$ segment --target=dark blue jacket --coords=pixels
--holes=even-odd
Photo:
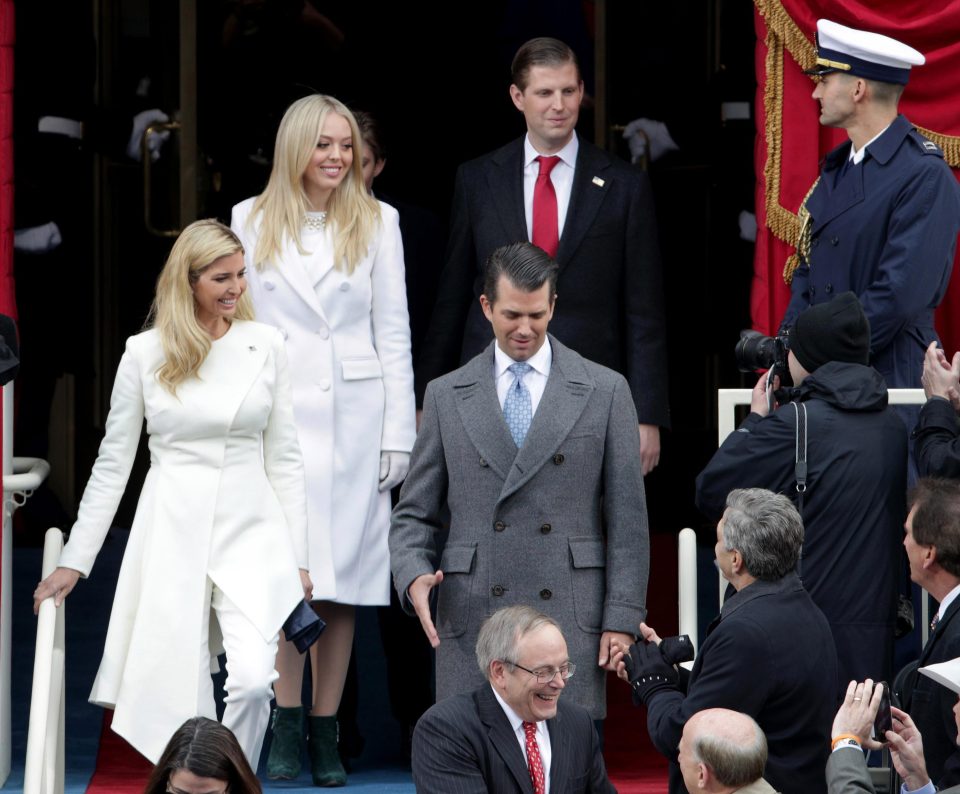
[[[649,735],[659,751],[674,760],[684,724],[696,711],[717,706],[751,714],[767,736],[769,753],[764,778],[781,794],[826,794],[824,770],[830,747],[830,729],[838,703],[832,682],[836,680],[836,656],[829,625],[793,573],[776,582],[757,581],[726,598],[719,618],[711,624],[692,669],[686,695],[674,690],[654,694],[647,703]],[[685,791],[674,761],[671,765],[671,794]]]
[[[807,487],[801,512],[806,530],[800,570],[804,586],[832,626],[840,664],[840,692],[849,680],[890,680],[897,590],[897,569],[906,511],[907,432],[899,416],[887,404],[886,384],[875,369],[857,364],[832,362],[820,367],[791,392],[792,399],[807,407]],[[713,521],[723,514],[727,494],[735,488],[762,487],[797,500],[795,472],[796,412],[788,403],[766,417],[751,413],[736,431],[729,435],[696,480],[696,501],[700,510]]]
[[[960,221],[960,187],[937,146],[920,135],[905,117],[899,115],[881,137],[869,145],[861,165],[849,167],[842,179],[837,177],[848,157],[851,145],[848,141],[828,154],[823,164],[819,183],[806,204],[812,218],[810,262],[797,268],[792,282],[792,297],[782,324],[788,327],[807,306],[828,301],[836,294],[850,290],[858,294],[871,327],[871,364],[879,370],[890,387],[919,387],[925,347],[937,337],[933,323],[933,311],[942,299],[949,283]]]

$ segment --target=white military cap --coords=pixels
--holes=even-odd
[[[925,64],[925,55],[906,44],[884,35],[855,29],[821,18],[817,23],[817,59],[815,67],[806,71],[807,74],[822,75],[834,72],[842,72],[884,82],[907,85],[911,67]]]

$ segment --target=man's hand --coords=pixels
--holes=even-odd
[[[779,376],[774,376],[770,385],[768,387],[768,373],[761,375],[753,389],[751,400],[751,412],[756,413],[764,417],[768,415],[770,410],[770,394],[781,386]]]
[[[657,644],[641,640],[631,645],[627,653],[619,652],[614,655],[618,677],[628,681],[633,689],[635,703],[647,703],[656,694],[663,691],[677,690],[679,677],[675,668],[664,659]]]
[[[891,707],[893,722],[893,730],[887,731],[886,737],[890,744],[891,757],[898,773],[906,785],[907,790],[913,791],[921,788],[929,782],[930,778],[925,767],[921,734],[907,713],[895,707]]]
[[[882,684],[875,685],[870,678],[861,683],[851,681],[848,686],[844,700],[834,719],[831,736],[835,737],[845,734],[855,735],[862,746],[869,749],[881,749],[882,743],[870,738],[871,732],[879,707],[883,691]]]
[[[610,671],[617,672],[617,651],[627,651],[634,640],[634,636],[620,632],[604,631],[601,636],[598,660],[598,666]]]
[[[641,636],[645,641],[655,643],[658,647],[662,641],[654,629],[642,621],[639,626]]]
[[[69,568],[57,567],[50,575],[39,583],[33,595],[34,601],[34,614],[38,614],[41,603],[48,597],[53,596],[56,607],[60,607],[66,597],[75,586],[80,576],[79,572]]]
[[[955,353],[951,362],[948,362],[943,351],[934,340],[928,347],[925,355],[921,382],[925,394],[928,399],[934,396],[941,397],[950,401],[956,409],[960,406],[960,352]]]
[[[435,574],[423,574],[415,579],[408,588],[407,595],[420,621],[425,634],[432,647],[439,647],[440,641],[431,616],[429,596],[431,590],[442,582],[443,574],[441,570],[437,570]]]
[[[642,469],[642,473],[645,477],[658,465],[660,456],[660,429],[658,425],[643,424],[639,424],[640,450]]]

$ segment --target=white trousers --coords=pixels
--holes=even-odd
[[[279,634],[274,635],[270,641],[265,641],[260,633],[227,596],[208,579],[210,605],[216,616],[220,629],[226,654],[225,708],[222,723],[233,732],[253,770],[256,771],[270,714],[270,702],[273,696],[272,684],[279,677],[275,668]],[[201,715],[216,719],[216,709],[209,664],[201,664],[198,699]],[[205,627],[200,658],[209,662],[210,656],[208,627]]]

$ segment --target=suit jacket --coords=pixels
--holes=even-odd
[[[940,787],[960,784],[960,750],[957,746],[957,729],[952,709],[957,701],[956,694],[926,676],[918,674],[911,692],[906,693],[904,709],[909,712],[923,737],[924,755],[928,772],[935,784]],[[919,661],[920,667],[960,657],[960,598],[952,602],[923,649]]]
[[[215,716],[214,703],[198,699],[197,675],[219,652],[216,622],[210,619],[208,578],[227,596],[265,639],[273,638],[303,595],[297,570],[307,566],[306,517],[303,467],[294,423],[283,338],[276,329],[258,323],[235,321],[226,335],[214,342],[196,377],[181,383],[174,397],[154,377],[164,358],[158,331],[150,330],[128,339],[114,384],[105,436],[59,564],[89,575],[124,492],[146,418],[151,462],[124,554],[102,660],[89,700],[115,709],[112,728],[155,763],[171,735],[189,716]],[[200,641],[212,622],[209,650]]]
[[[437,703],[422,716],[415,728],[412,747],[412,767],[414,783],[419,794],[484,794],[491,791],[500,794],[534,794],[525,757],[507,717],[488,683],[472,692],[460,694]],[[604,793],[615,794],[616,790],[608,780],[597,734],[590,716],[585,710],[560,698],[556,717],[547,721],[551,745],[550,794]]]
[[[777,794],[774,788],[762,778],[746,786],[736,790],[735,794]]]
[[[437,698],[471,690],[484,680],[475,663],[474,648],[480,623],[497,609],[514,604],[530,604],[554,618],[562,628],[573,661],[581,668],[568,684],[565,697],[580,703],[597,719],[605,714],[605,674],[596,664],[600,632],[607,630],[634,633],[644,616],[649,553],[645,499],[636,434],[636,413],[624,378],[583,358],[550,336],[554,357],[546,387],[522,448],[517,450],[505,422],[495,389],[493,344],[467,365],[428,385],[423,418],[390,532],[391,565],[398,594],[408,612],[407,588],[418,576],[442,570],[436,625],[441,642],[437,654]],[[441,540],[446,504],[451,514],[448,538]]]
[[[828,789],[828,794],[875,794],[875,789],[872,783],[862,752],[849,749],[843,749],[830,754],[826,768],[826,777]],[[941,790],[940,794],[960,794],[960,786],[953,786],[947,789]]]
[[[685,722],[699,710],[716,707],[729,708],[751,715],[765,732],[769,751],[764,777],[774,787],[785,794],[823,794],[825,786],[822,772],[829,749],[829,733],[836,707],[836,654],[828,622],[803,588],[797,576],[791,573],[777,582],[757,581],[725,599],[720,618],[710,625],[691,672],[686,695],[674,690],[653,695],[647,704],[648,732],[656,748],[671,760],[671,793],[685,792],[674,758]]]
[[[559,266],[558,299],[550,330],[556,337],[588,359],[622,373],[629,383],[641,423],[669,426],[661,265],[656,235],[656,217],[647,175],[581,139],[570,200],[557,256]],[[462,165],[458,171],[452,208],[450,238],[433,319],[417,367],[420,398],[424,384],[482,352],[493,336],[477,300],[482,291],[482,266],[491,252],[502,245],[528,240],[523,199],[523,142],[521,138],[486,156]]]

